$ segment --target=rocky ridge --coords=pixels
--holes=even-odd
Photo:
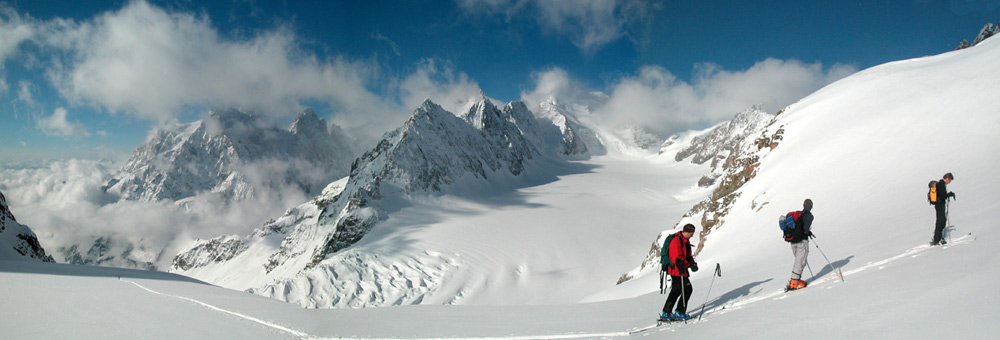
[[[54,262],[52,256],[48,255],[40,244],[36,235],[29,227],[19,224],[9,208],[5,196],[0,191],[0,259],[9,260],[15,259],[20,260],[28,259],[33,260],[39,260],[45,262]]]

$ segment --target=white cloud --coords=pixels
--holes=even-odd
[[[553,68],[549,70],[535,73],[533,76],[535,87],[531,92],[522,91],[521,96],[521,100],[525,102],[528,107],[533,109],[538,107],[540,103],[551,98],[557,99],[560,103],[584,106],[590,109],[600,106],[607,101],[607,97],[604,93],[589,89],[583,84],[572,79],[570,75],[564,70],[560,68]]]
[[[544,29],[568,37],[579,48],[586,53],[590,53],[629,34],[637,34],[629,28],[650,24],[651,14],[659,8],[659,1],[624,0],[587,0],[565,1],[529,0],[457,0],[459,7],[469,13],[476,15],[492,15],[503,14],[508,21],[522,14],[529,16]]]
[[[420,63],[415,71],[400,82],[399,89],[400,96],[404,107],[413,109],[426,99],[430,99],[447,110],[457,114],[464,109],[466,103],[471,99],[478,99],[482,97],[482,91],[477,83],[469,78],[465,73],[457,72],[448,65],[431,59],[425,59]]]
[[[328,119],[361,139],[373,139],[399,126],[422,99],[429,98],[447,107],[447,102],[478,95],[480,87],[466,75],[434,61],[420,61],[413,72],[399,77],[386,73],[375,59],[352,60],[339,56],[323,58],[303,47],[303,43],[288,26],[260,31],[254,36],[242,40],[221,35],[207,17],[183,12],[170,12],[140,0],[130,2],[123,8],[81,22],[57,19],[38,24],[40,32],[33,41],[45,48],[60,51],[45,57],[46,77],[70,106],[86,105],[102,109],[113,114],[124,114],[159,123],[178,120],[190,108],[217,107],[239,107],[277,116],[290,116],[302,110],[305,105],[327,105],[334,114]],[[61,121],[55,120],[46,126],[51,133],[64,133],[69,130],[56,128]],[[376,32],[372,38],[386,41],[396,50],[392,41]],[[24,99],[32,93],[26,89]]]
[[[598,111],[618,124],[634,124],[665,134],[703,127],[730,119],[735,114],[755,104],[764,104],[765,110],[774,113],[834,81],[856,72],[856,68],[838,64],[824,70],[820,63],[808,64],[793,60],[786,61],[768,58],[743,71],[726,71],[717,65],[709,64],[697,65],[695,75],[690,83],[679,80],[667,70],[656,66],[648,66],[641,68],[636,76],[623,78],[613,85],[608,103]]]
[[[29,105],[34,105],[35,103],[33,96],[31,92],[30,83],[26,81],[19,81],[18,84],[18,89],[17,93],[18,95],[18,99],[25,103]]]
[[[755,104],[763,104],[767,111],[774,113],[822,87],[857,71],[856,67],[837,64],[825,69],[820,63],[808,64],[793,60],[766,59],[743,71],[728,71],[715,64],[696,65],[697,71],[691,82],[682,81],[662,67],[653,65],[641,67],[635,75],[623,77],[611,84],[607,96],[588,89],[572,79],[565,71],[558,69],[540,73],[535,76],[535,90],[522,93],[522,99],[534,106],[541,100],[551,97],[565,103],[584,103],[605,122],[613,127],[638,126],[663,135],[709,126],[729,119],[735,114]]]
[[[37,126],[44,134],[51,136],[61,136],[65,137],[72,136],[88,136],[90,135],[81,124],[67,121],[67,116],[68,112],[64,107],[60,107],[55,110],[51,116],[46,117],[42,117],[37,120]]]
[[[400,56],[402,55],[399,50],[399,46],[394,41],[383,35],[377,31],[371,34],[372,38],[381,41],[386,42],[390,47],[393,51],[396,56]]]
[[[273,115],[289,115],[301,109],[303,100],[316,100],[330,103],[331,107],[350,115],[360,115],[382,112],[386,105],[381,98],[367,89],[379,74],[378,65],[364,61],[349,61],[342,58],[320,59],[314,53],[301,49],[299,40],[290,29],[281,27],[242,40],[222,37],[206,17],[185,13],[168,12],[143,1],[136,1],[117,11],[105,13],[90,21],[79,23],[59,21],[48,22],[44,44],[66,50],[73,57],[55,61],[47,75],[63,97],[74,103],[81,103],[160,122],[177,118],[185,107],[214,106],[253,107]]]
[[[19,51],[20,45],[34,36],[36,29],[30,18],[22,18],[15,10],[5,3],[0,3],[0,93],[8,91],[9,85],[6,80],[6,74],[4,65],[6,60],[16,55]]]

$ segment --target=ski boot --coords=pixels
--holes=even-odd
[[[808,285],[805,281],[797,279],[791,279],[788,286],[786,287],[786,291],[796,290],[799,289],[804,288]]]

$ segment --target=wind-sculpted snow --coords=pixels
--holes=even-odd
[[[437,253],[426,252],[417,257],[402,261],[392,259],[384,260],[377,254],[352,250],[348,250],[323,264],[298,276],[280,280],[261,289],[249,289],[250,292],[293,303],[309,308],[356,308],[419,304],[429,295],[436,293],[452,271],[461,265],[455,258],[449,258]]]

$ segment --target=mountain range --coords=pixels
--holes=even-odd
[[[207,192],[220,195],[226,199],[238,201],[253,197],[255,191],[279,188],[290,185],[300,188],[303,192],[315,194],[331,181],[347,174],[351,158],[355,155],[357,147],[336,125],[329,126],[310,109],[301,112],[286,130],[272,125],[259,113],[241,111],[236,109],[213,109],[203,119],[192,123],[180,124],[157,130],[145,143],[135,150],[126,164],[105,186],[105,191],[121,199],[145,201],[168,200],[179,200]]]

